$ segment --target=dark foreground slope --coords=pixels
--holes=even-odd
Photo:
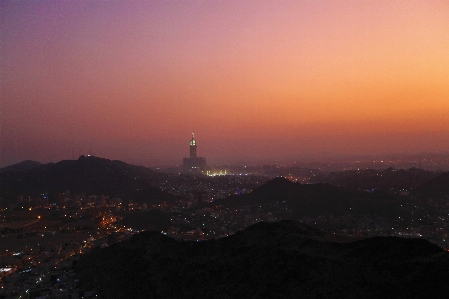
[[[449,291],[449,254],[438,247],[420,239],[405,239],[390,237],[377,237],[349,243],[337,243],[325,242],[327,236],[321,232],[297,222],[283,221],[275,223],[259,223],[229,237],[218,240],[199,242],[177,241],[156,232],[147,232],[136,235],[128,240],[103,249],[96,249],[81,259],[77,266],[84,289],[98,286],[99,298],[381,298],[446,298]]]

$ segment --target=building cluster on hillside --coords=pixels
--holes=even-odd
[[[50,202],[46,208],[67,210],[71,208],[70,213],[64,213],[66,219],[81,217],[77,213],[86,213],[95,217],[101,216],[101,211],[109,213],[108,218],[124,211],[140,211],[158,209],[171,215],[171,226],[164,232],[178,238],[193,239],[208,239],[226,236],[260,221],[274,221],[287,218],[291,219],[289,208],[282,203],[274,202],[263,208],[257,205],[238,205],[234,208],[224,205],[213,203],[233,195],[239,195],[251,192],[256,187],[270,179],[266,176],[230,175],[219,177],[173,175],[168,177],[165,181],[160,183],[161,190],[171,193],[177,196],[176,200],[170,201],[166,200],[159,203],[151,203],[141,202],[131,199],[111,198],[104,195],[70,195],[69,191],[64,192],[57,202]],[[426,238],[444,248],[448,248],[446,220],[449,212],[449,208],[446,200],[429,199],[425,207],[432,207],[432,211],[428,211],[424,206],[405,206],[401,208],[409,213],[407,220],[403,218],[393,221],[380,216],[355,215],[349,214],[338,217],[321,216],[317,217],[304,217],[296,220],[319,227],[328,232],[339,234],[364,237],[378,235],[394,235]],[[38,207],[43,198],[33,200],[30,196],[28,202],[20,202],[24,209],[33,209]],[[9,222],[15,219],[1,218],[0,222]],[[204,234],[199,234],[197,230],[201,230]]]
[[[4,252],[0,255],[0,263],[4,266],[1,273],[0,298],[36,298],[40,299],[49,298],[94,298],[96,294],[92,291],[85,291],[78,288],[79,280],[72,268],[73,262],[82,254],[91,248],[99,245],[102,240],[90,237],[83,240],[74,238],[70,238],[70,243],[60,242],[51,243],[52,239],[61,241],[61,238],[49,237],[45,237],[40,241],[50,245],[40,246],[35,246],[25,251],[12,252],[8,251]]]
[[[200,241],[226,237],[261,221],[270,222],[286,219],[293,219],[313,226],[331,234],[356,237],[387,236],[396,236],[427,239],[445,249],[449,249],[448,233],[449,203],[447,199],[435,198],[407,203],[400,207],[401,215],[391,217],[376,215],[362,215],[348,211],[343,215],[294,216],[292,209],[284,200],[261,204],[257,202],[239,202],[237,195],[247,194],[277,175],[282,175],[293,182],[308,183],[315,179],[320,181],[322,173],[338,167],[350,169],[369,163],[384,166],[397,163],[393,160],[354,161],[343,164],[309,165],[305,167],[269,164],[260,166],[250,165],[234,165],[223,167],[206,166],[205,158],[197,157],[197,145],[193,135],[190,144],[190,157],[184,159],[183,172],[164,176],[163,180],[153,182],[160,190],[171,195],[161,193],[163,198],[133,198],[131,194],[126,196],[79,193],[69,191],[35,195],[23,194],[7,201],[0,198],[0,246],[0,298],[90,298],[95,296],[95,290],[83,290],[79,288],[76,273],[71,269],[74,261],[95,246],[104,247],[126,239],[141,231],[132,225],[124,225],[119,221],[135,213],[150,214],[155,210],[162,215],[169,218],[161,232],[176,239]],[[390,190],[390,192],[407,199],[409,189]],[[363,172],[377,177],[379,173],[376,169]],[[358,176],[359,169],[344,173]],[[369,193],[375,189],[363,189]],[[425,162],[436,163],[436,159]],[[153,226],[148,224],[146,230]]]

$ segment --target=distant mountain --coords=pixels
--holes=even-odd
[[[417,168],[401,169],[388,168],[383,170],[366,169],[358,170],[350,170],[327,173],[319,173],[310,179],[310,183],[327,183],[337,186],[360,190],[380,190],[389,192],[391,191],[396,192],[403,189],[408,190],[417,186],[436,176],[438,173]]]
[[[349,215],[365,215],[394,216],[396,218],[404,213],[399,206],[406,203],[406,199],[402,197],[382,192],[373,192],[373,193],[335,186],[327,184],[306,184],[294,183],[282,177],[278,177],[254,189],[251,193],[214,201],[214,204],[222,205],[231,207],[236,206],[240,207],[245,206],[254,205],[265,211],[274,213],[283,218],[294,219],[298,219],[302,217],[315,217],[321,215],[332,215],[336,216]]]
[[[412,190],[413,194],[425,197],[434,197],[449,198],[449,172],[446,172],[435,177],[421,184]]]
[[[102,194],[112,196],[120,194],[134,195],[140,199],[153,198],[158,198],[162,200],[173,197],[165,193],[154,187],[156,181],[165,175],[141,166],[135,166],[119,161],[112,161],[107,159],[90,156],[82,156],[77,160],[64,160],[57,163],[44,164],[30,169],[24,172],[13,172],[9,171],[0,173],[0,196],[13,196],[19,194],[37,195],[43,193],[49,193],[49,195],[68,190],[73,194],[80,193],[94,194],[98,195]]]
[[[94,249],[80,260],[77,266],[82,288],[89,289],[97,288],[99,298],[426,298],[446,298],[449,291],[446,274],[449,267],[449,253],[423,239],[405,239],[394,237],[378,237],[347,243],[336,243],[320,241],[316,238],[326,238],[325,234],[315,229],[294,221],[282,221],[274,223],[259,223],[233,235],[222,239],[199,242],[177,241],[154,231],[141,233],[127,240],[102,249]]]
[[[38,167],[42,165],[42,163],[36,161],[30,160],[26,160],[12,165],[10,165],[8,166],[0,169],[0,173],[5,172],[24,172],[34,168]]]

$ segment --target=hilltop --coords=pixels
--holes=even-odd
[[[407,203],[405,198],[383,192],[373,192],[373,193],[325,184],[320,183],[314,184],[306,184],[294,183],[282,177],[278,177],[254,189],[251,193],[238,196],[235,196],[214,202],[214,204],[221,204],[227,206],[240,206],[257,205],[262,209],[284,211],[280,216],[292,219],[297,219],[305,216],[310,217],[315,217],[321,215],[330,215],[339,216],[348,214],[369,215],[379,215],[389,217],[403,214],[399,205]]]
[[[233,235],[222,239],[199,242],[178,241],[154,231],[141,233],[129,239],[106,248],[93,250],[78,262],[78,271],[83,287],[88,289],[96,287],[101,298],[245,298],[381,298],[422,298],[432,294],[432,298],[444,298],[449,290],[446,274],[449,264],[449,254],[437,246],[421,239],[405,239],[394,237],[378,237],[343,243],[325,242],[326,234],[320,231],[295,221],[283,221],[272,223],[259,223]]]
[[[38,167],[42,165],[42,163],[36,161],[30,160],[26,160],[15,164],[4,167],[0,169],[0,173],[5,172],[22,172],[27,171],[34,168]]]
[[[27,194],[36,195],[44,193],[52,194],[69,190],[73,193],[100,194],[111,196],[121,195],[123,194],[132,195],[135,199],[157,198],[161,201],[174,197],[167,194],[154,187],[156,181],[161,179],[164,174],[152,170],[145,167],[132,165],[119,161],[90,156],[81,156],[76,160],[64,160],[57,163],[52,163],[37,165],[20,172],[14,171],[6,169],[0,173],[0,197],[13,198],[19,194]]]

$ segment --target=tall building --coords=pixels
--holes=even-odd
[[[199,173],[205,170],[206,168],[206,159],[202,157],[197,157],[197,146],[196,141],[194,137],[194,133],[192,133],[192,138],[190,141],[190,156],[183,159],[183,167],[184,171],[194,173]]]
[[[196,150],[196,146],[197,148],[196,142],[194,138],[194,133],[192,133],[192,138],[190,142],[190,158],[195,158],[197,157]]]

